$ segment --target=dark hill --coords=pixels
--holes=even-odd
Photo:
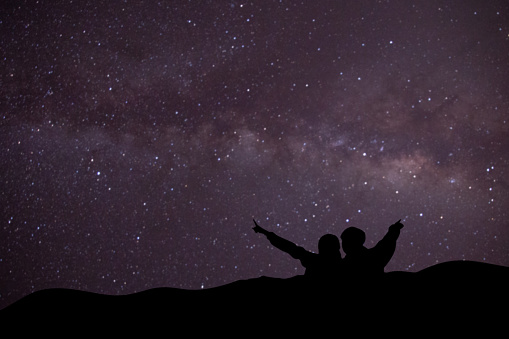
[[[292,329],[324,323],[335,326],[373,329],[374,324],[398,324],[412,324],[423,330],[441,323],[452,330],[468,333],[467,329],[483,328],[487,322],[491,324],[488,328],[493,328],[493,323],[507,330],[505,323],[509,321],[507,308],[509,300],[509,267],[469,261],[453,261],[435,265],[415,273],[405,272],[388,272],[381,281],[355,282],[329,286],[308,284],[302,277],[283,279],[263,277],[239,281],[219,287],[201,290],[188,290],[172,288],[157,288],[129,295],[115,296],[65,289],[49,289],[36,292],[23,298],[0,312],[3,331],[9,328],[16,329],[20,320],[23,324],[66,325],[86,329],[86,324],[112,330],[129,332],[129,325],[141,325],[150,323],[182,329],[192,327],[196,332],[205,333],[213,326],[225,326],[230,329],[233,324],[248,324],[254,328],[270,322],[274,325],[288,324]]]

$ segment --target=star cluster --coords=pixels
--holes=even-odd
[[[445,1],[290,1],[270,0],[257,2],[229,1],[185,1],[133,2],[62,1],[12,2],[2,5],[0,46],[2,51],[0,133],[1,155],[0,304],[1,308],[34,291],[51,287],[62,287],[112,294],[125,294],[162,286],[192,289],[207,288],[262,275],[286,278],[304,272],[299,262],[273,248],[265,238],[251,231],[253,217],[261,226],[316,252],[318,238],[325,233],[339,234],[350,225],[366,230],[368,247],[373,246],[399,218],[405,224],[394,257],[385,270],[419,270],[439,262],[464,259],[509,265],[509,228],[507,223],[509,154],[509,5],[504,1],[449,2]]]

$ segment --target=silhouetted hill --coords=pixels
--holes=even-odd
[[[65,289],[50,289],[39,291],[25,297],[0,312],[4,331],[18,323],[27,324],[53,324],[57,326],[65,324],[74,328],[101,327],[129,333],[129,325],[166,324],[173,329],[185,328],[204,333],[212,326],[225,326],[229,328],[235,324],[247,324],[259,329],[259,324],[267,325],[267,320],[274,325],[288,324],[294,329],[321,323],[365,330],[374,324],[389,324],[418,326],[422,330],[438,324],[462,332],[473,326],[483,327],[487,321],[505,329],[508,314],[507,307],[509,300],[509,267],[469,261],[453,261],[435,265],[415,273],[405,272],[387,272],[382,280],[348,283],[330,286],[308,284],[300,277],[285,279],[263,277],[239,281],[219,287],[201,290],[188,290],[172,288],[157,288],[129,295],[115,296]]]

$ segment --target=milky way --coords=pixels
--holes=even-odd
[[[399,218],[405,224],[394,257],[385,270],[416,271],[440,262],[467,259],[509,266],[509,226],[507,222],[509,154],[509,4],[505,1],[302,1],[173,1],[163,2],[32,1],[3,4],[0,17],[2,58],[0,122],[1,164],[0,304],[1,308],[38,289],[61,287],[120,295],[162,286],[192,289],[207,288],[257,276],[289,277],[304,272],[298,261],[272,247],[264,237],[254,233],[252,221],[314,252],[323,233],[339,234],[350,225],[366,231],[368,247],[373,246]]]

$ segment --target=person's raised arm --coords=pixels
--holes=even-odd
[[[258,225],[256,221],[253,218],[253,221],[255,225],[255,227],[253,227],[253,229],[255,232],[256,233],[261,233],[267,236],[270,232],[269,232]]]
[[[253,219],[255,226],[253,229],[256,233],[261,233],[265,235],[272,245],[281,250],[289,254],[296,259],[303,259],[308,252],[303,248],[297,245],[292,242],[281,237],[272,232],[266,230],[259,226],[255,220]]]
[[[392,257],[395,251],[397,239],[399,238],[400,230],[405,226],[401,223],[401,219],[395,223],[390,226],[388,231],[381,241],[380,240],[374,248],[377,257],[381,265],[386,266]]]

